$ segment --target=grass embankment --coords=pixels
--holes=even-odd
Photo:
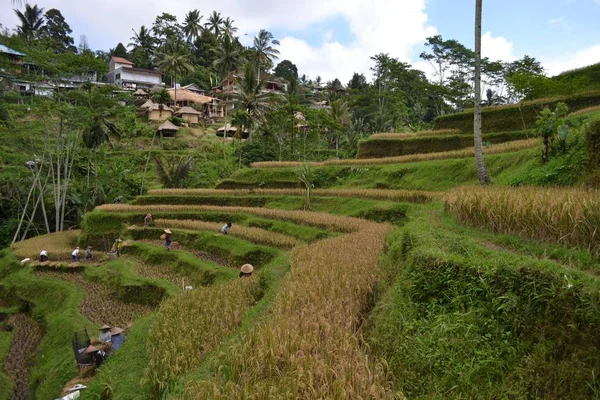
[[[372,136],[360,142],[357,157],[359,159],[370,159],[396,157],[417,154],[424,154],[454,151],[473,147],[473,139],[472,134],[459,133],[452,135],[415,135],[412,137],[395,137],[391,134],[384,136]],[[534,133],[530,131],[518,131],[513,132],[487,133],[483,135],[483,142],[491,144],[501,144],[516,141],[520,141],[534,137]]]
[[[434,153],[403,155],[405,156],[374,158],[352,159],[331,160],[320,162],[308,162],[312,167],[333,166],[372,166],[386,164],[397,164],[437,160],[441,160],[463,158],[472,158],[474,155],[474,148],[458,150],[434,152]],[[484,149],[484,154],[494,154],[512,152],[532,148],[538,146],[539,142],[534,139],[526,139],[512,142],[490,145]],[[291,168],[303,166],[304,162],[286,161],[273,161],[269,162],[256,162],[251,164],[252,168]]]
[[[499,233],[508,233],[589,250],[594,253],[598,253],[600,244],[600,198],[597,191],[587,191],[571,189],[529,188],[522,187],[509,190],[499,187],[468,187],[453,190],[448,194],[447,204],[448,210],[462,222]]]
[[[14,254],[21,259],[25,258],[29,258],[34,261],[39,260],[39,255],[42,250],[47,249],[49,258],[53,260],[57,260],[66,261],[71,260],[71,254],[77,245],[77,238],[81,233],[80,229],[48,234],[34,237],[21,242],[14,243],[12,247]],[[83,255],[84,251],[80,254]]]
[[[8,325],[4,322],[2,322],[2,318],[0,315],[0,400],[11,400],[13,393],[13,385],[12,381],[8,377],[4,368],[4,364],[5,358],[10,348],[13,338],[14,333],[8,330]]]
[[[524,101],[520,104],[515,104],[492,107],[486,107],[482,109],[482,130],[485,132],[506,132],[511,131],[536,129],[535,123],[538,117],[539,112],[545,107],[554,108],[558,102],[562,102],[566,103],[572,112],[599,105],[600,103],[600,91],[593,91],[595,92],[577,94],[570,96],[562,96],[550,98],[544,98],[531,101]],[[461,113],[451,114],[437,117],[434,122],[434,129],[438,130],[443,129],[457,129],[463,132],[473,132],[473,111],[469,110]]]
[[[397,387],[411,398],[494,398],[500,393],[504,396],[519,398],[593,398],[600,393],[600,343],[597,333],[600,326],[600,282],[597,277],[554,261],[523,256],[490,244],[478,231],[460,228],[452,221],[433,211],[423,211],[389,240],[385,271],[393,284],[373,315],[368,342],[375,353],[386,359],[394,375]]]

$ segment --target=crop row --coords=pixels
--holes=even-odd
[[[241,324],[244,313],[255,303],[255,295],[258,288],[258,281],[251,279],[239,279],[220,285],[216,285],[184,293],[161,304],[149,333],[146,347],[149,358],[144,377],[145,382],[150,385],[153,395],[158,399],[175,383],[180,376],[200,365],[207,353],[217,347],[227,335],[236,330]]]
[[[391,139],[393,140],[398,139],[419,137],[432,136],[454,135],[462,133],[461,131],[456,129],[443,129],[439,130],[427,130],[416,132],[387,133],[379,133],[373,134],[367,138],[368,140],[373,139]]]
[[[42,328],[32,318],[25,314],[21,313],[9,318],[8,322],[14,329],[13,341],[6,357],[4,366],[8,375],[14,384],[13,400],[27,400],[31,398],[29,388],[30,374],[34,361],[35,355],[35,351],[42,339]]]
[[[236,236],[254,243],[281,248],[292,248],[298,245],[298,241],[293,237],[259,228],[236,225],[230,229],[231,236]],[[159,219],[158,218],[155,222],[156,226],[166,228],[176,228],[190,230],[197,230],[212,231],[216,233],[220,231],[222,224],[195,220]]]
[[[469,187],[452,190],[448,195],[447,208],[461,221],[476,227],[489,229],[496,233],[504,233],[521,235],[530,238],[586,249],[596,253],[600,252],[600,198],[598,192],[570,189],[546,188],[532,188]]]
[[[49,259],[53,261],[59,260],[63,261],[71,259],[71,253],[75,247],[77,238],[81,231],[77,230],[66,231],[37,236],[27,240],[13,244],[12,248],[15,255],[20,258],[30,258],[33,260],[37,260],[41,251],[45,249],[48,253]]]
[[[184,398],[194,399],[289,398],[362,398],[378,399],[394,397],[385,365],[370,358],[361,346],[360,324],[365,313],[372,304],[374,290],[380,279],[379,258],[384,245],[385,237],[392,227],[381,224],[371,224],[354,233],[318,242],[292,250],[290,276],[281,286],[268,316],[256,324],[253,329],[240,335],[240,339],[223,352],[215,363],[215,376],[206,380],[195,380],[187,384]]]
[[[313,196],[362,198],[378,200],[382,200],[417,203],[424,203],[441,199],[444,193],[413,190],[366,189],[312,189],[311,192]],[[148,195],[169,196],[246,196],[250,195],[283,196],[304,196],[304,189],[241,189],[237,190],[231,189],[155,189],[149,191]]]
[[[474,147],[465,149],[433,153],[402,155],[404,156],[376,158],[354,159],[331,160],[320,162],[315,162],[309,163],[312,167],[327,166],[344,166],[367,165],[374,165],[395,164],[424,161],[472,157],[474,154]],[[488,146],[484,150],[484,154],[495,154],[522,150],[536,147],[540,142],[535,139],[520,140]],[[254,168],[285,168],[300,167],[304,163],[283,161],[281,162],[256,162],[251,165]]]
[[[212,211],[228,213],[245,213],[273,219],[277,219],[290,221],[311,226],[315,226],[341,232],[354,232],[374,223],[368,221],[356,218],[333,215],[325,213],[294,210],[285,210],[245,207],[225,207],[202,205],[198,206],[184,205],[147,205],[139,206],[123,204],[104,204],[95,209],[103,212],[126,213],[139,213],[156,212],[179,213],[205,211]]]
[[[84,299],[80,306],[80,312],[91,321],[97,324],[107,324],[115,326],[126,326],[138,317],[151,311],[152,308],[146,305],[127,303],[118,299],[106,284],[92,281],[86,279],[79,273],[73,273],[50,271],[36,271],[35,275],[39,277],[62,280],[70,283],[83,289],[85,294]]]

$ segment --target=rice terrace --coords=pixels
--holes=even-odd
[[[103,0],[79,8],[75,2],[0,0],[0,400],[280,399],[600,399],[600,70],[598,5],[593,2],[550,2],[542,12],[526,2],[390,0],[314,2],[176,1],[161,3],[133,0],[119,5]]]

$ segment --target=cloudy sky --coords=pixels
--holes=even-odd
[[[133,28],[137,30],[142,25],[150,26],[156,15],[165,12],[175,14],[181,21],[187,11],[197,8],[206,16],[214,9],[235,20],[242,41],[247,44],[261,28],[269,30],[281,41],[281,59],[289,59],[297,65],[300,73],[313,78],[318,75],[327,80],[337,77],[346,83],[355,71],[362,72],[370,77],[371,56],[378,53],[387,53],[426,71],[429,67],[418,58],[426,37],[437,34],[456,39],[472,48],[473,38],[474,0],[221,0],[217,2],[205,0],[38,0],[37,4],[45,9],[58,8],[72,27],[76,45],[81,35],[86,35],[90,48],[107,50],[116,46],[118,42],[128,43]],[[546,0],[539,2],[524,0],[484,0],[483,53],[492,59],[511,61],[526,54],[540,59],[550,75],[569,69],[600,62],[600,0]],[[0,0],[0,23],[12,30],[17,23],[10,0]]]

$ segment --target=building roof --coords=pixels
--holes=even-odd
[[[133,66],[135,64],[126,59],[125,58],[113,56],[112,58],[111,56],[111,61],[113,61],[117,63],[131,65]]]
[[[160,131],[166,130],[171,131],[178,131],[179,129],[179,127],[178,127],[168,120],[159,126],[157,130]]]
[[[155,104],[151,99],[148,99],[144,104],[140,106],[140,108],[144,108],[149,109]]]
[[[6,46],[2,44],[0,44],[0,53],[8,54],[10,55],[24,57],[26,56],[26,54],[19,52]]]
[[[143,96],[147,95],[148,93],[147,94],[144,90],[140,89],[139,89],[134,92],[134,95],[138,95]]]
[[[201,115],[202,113],[192,108],[193,107],[185,106],[187,107],[183,107],[174,114],[177,115],[188,114],[197,115]]]
[[[148,111],[160,111],[160,104],[155,104],[157,103],[153,104],[149,107],[148,106]],[[167,106],[168,105],[163,105],[163,107],[162,111],[166,111],[173,112],[173,109]]]
[[[202,93],[206,92],[204,89],[200,88],[197,84],[193,83],[190,84],[182,87],[184,89],[190,90],[196,92],[202,92]]]
[[[224,126],[218,129],[217,132],[224,132],[226,129],[227,131],[228,132],[237,132],[237,128],[228,123]]]
[[[186,89],[179,89],[176,94],[177,96],[177,101],[184,101],[202,104],[211,103],[213,100],[213,98],[208,96],[198,94],[190,90]],[[175,89],[167,89],[170,95],[172,100],[175,100]]]

